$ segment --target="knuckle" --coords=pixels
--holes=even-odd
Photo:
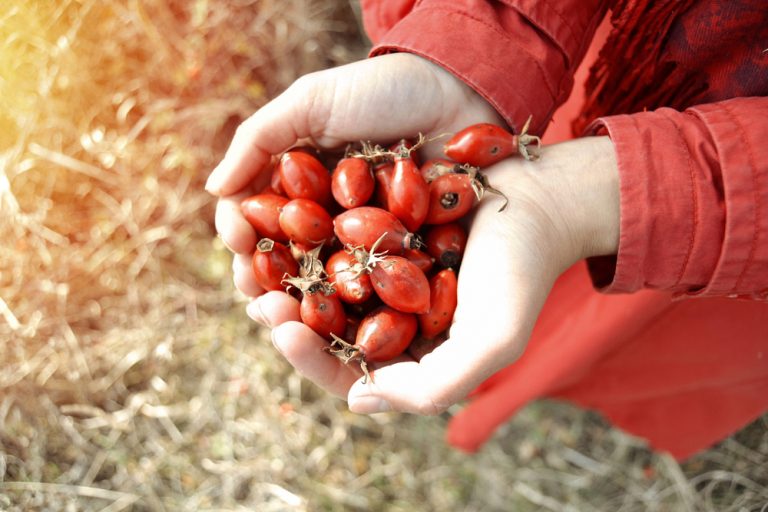
[[[301,76],[294,81],[288,89],[292,93],[305,93],[310,91],[314,88],[314,84],[318,82],[318,76],[320,72],[311,72],[313,73],[308,73]]]
[[[249,138],[250,128],[252,116],[247,118],[238,125],[235,129],[233,137],[233,141],[242,142]]]
[[[441,400],[442,393],[438,393],[433,391],[428,391],[419,397],[415,403],[415,413],[426,416],[435,416],[440,414],[446,410],[450,404],[445,404],[445,400]]]

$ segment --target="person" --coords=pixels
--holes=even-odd
[[[351,410],[362,414],[389,410],[435,415],[469,397],[469,404],[451,419],[447,440],[464,450],[475,450],[520,407],[539,396],[561,398],[600,411],[616,425],[681,459],[709,446],[761,415],[768,405],[768,103],[768,12],[763,2],[550,0],[538,2],[363,0],[363,20],[374,45],[368,59],[304,76],[240,125],[225,156],[207,180],[207,189],[218,197],[216,229],[234,255],[233,270],[236,287],[253,298],[247,314],[272,328],[272,342],[297,370],[331,393],[347,398]],[[253,281],[248,264],[257,238],[239,212],[238,202],[263,182],[272,159],[294,145],[306,143],[334,149],[357,140],[391,141],[419,134],[451,133],[477,122],[494,122],[517,129],[532,115],[531,133],[541,133],[573,87],[573,76],[601,20],[610,12],[610,34],[590,72],[581,115],[575,122],[583,137],[543,147],[541,158],[533,163],[514,156],[487,169],[489,180],[509,198],[509,207],[500,214],[493,200],[481,200],[471,221],[469,239],[459,275],[458,305],[448,339],[420,361],[404,359],[376,369],[375,379],[364,381],[359,371],[319,352],[327,343],[299,321],[298,302],[283,292],[264,293]],[[425,158],[440,156],[440,141],[423,148]]]

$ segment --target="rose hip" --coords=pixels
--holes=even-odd
[[[300,315],[302,322],[310,327],[318,334],[326,339],[331,340],[332,334],[339,335],[345,334],[347,326],[347,316],[343,306],[336,293],[326,294],[321,291],[305,292],[300,305]]]
[[[368,162],[361,158],[344,158],[338,162],[331,177],[331,185],[333,197],[339,205],[346,209],[350,209],[356,207],[365,205],[369,200],[373,194],[376,182]]]
[[[417,328],[417,321],[414,315],[398,311],[387,306],[382,306],[363,318],[358,328],[355,345],[359,348],[366,360],[370,362],[384,362],[392,359],[405,351],[415,335]]]
[[[457,303],[457,280],[455,272],[451,269],[443,269],[430,279],[430,291],[431,303],[428,313],[418,315],[421,336],[427,339],[433,339],[448,328],[451,324]]]
[[[456,222],[433,226],[427,233],[425,241],[427,251],[442,267],[457,267],[461,261],[466,245],[468,236],[466,230]]]
[[[455,221],[465,216],[471,209],[475,203],[476,195],[472,185],[472,178],[466,174],[445,174],[434,179],[429,185],[429,193],[428,212],[425,220],[425,224],[442,224]]]
[[[336,252],[329,257],[325,265],[325,270],[328,275],[328,281],[336,290],[339,297],[343,302],[351,304],[361,304],[368,300],[373,294],[373,289],[369,274],[358,272],[359,265],[355,257],[351,254],[343,250]]]
[[[339,346],[340,348],[328,350],[347,364],[352,360],[358,360],[367,380],[369,376],[367,366],[368,362],[386,362],[402,354],[408,347],[414,338],[418,327],[418,322],[414,314],[400,312],[386,306],[381,306],[364,317],[357,329],[354,346],[337,336],[333,337],[333,346]]]
[[[380,261],[372,265],[370,272],[371,282],[376,293],[385,304],[399,311],[410,313],[426,313],[430,306],[430,294],[428,280],[422,271],[413,263],[404,257],[396,256],[384,256]]]
[[[434,264],[434,259],[427,253],[418,249],[406,249],[403,254],[403,256],[413,263],[426,275],[432,268]]]
[[[282,196],[270,193],[262,193],[247,198],[241,201],[240,206],[241,211],[246,220],[253,226],[256,232],[259,237],[269,238],[282,243],[287,243],[289,239],[285,232],[280,228],[279,221],[280,212],[285,205],[289,200]]]
[[[298,264],[293,258],[289,249],[284,245],[269,239],[263,238],[258,243],[252,259],[252,267],[255,279],[258,284],[267,291],[284,290],[282,282],[284,278],[298,275]]]
[[[455,161],[482,168],[498,162],[510,156],[518,153],[528,160],[535,160],[538,156],[529,152],[528,146],[534,143],[540,146],[540,138],[527,133],[531,120],[529,116],[519,135],[515,135],[501,127],[490,123],[481,123],[470,126],[456,133],[444,146],[444,152],[447,157]]]
[[[377,203],[384,209],[387,210],[388,206],[387,200],[392,181],[392,177],[394,170],[394,164],[390,162],[383,162],[376,165],[374,169],[374,176],[376,183],[375,195]]]
[[[279,224],[284,233],[293,241],[308,246],[317,246],[330,240],[333,236],[333,222],[330,216],[322,206],[314,201],[307,199],[300,198],[288,201],[282,208],[279,218]]]
[[[304,151],[296,150],[284,153],[279,161],[278,168],[280,184],[289,198],[294,199],[301,198],[313,200],[323,206],[328,206],[331,202],[331,175],[322,163],[314,156]]]
[[[421,245],[417,237],[406,229],[403,225],[392,213],[377,207],[364,206],[345,211],[335,217],[333,221],[334,232],[343,245],[355,247],[362,246],[369,251],[379,238],[386,233],[378,248],[381,251],[386,251],[390,254],[400,255],[407,248],[417,248]]]
[[[415,231],[423,224],[429,209],[430,188],[422,176],[418,168],[408,153],[395,156],[394,170],[387,196],[387,209],[397,217],[409,231]]]

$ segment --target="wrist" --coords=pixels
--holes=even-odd
[[[567,221],[575,247],[577,260],[602,255],[616,254],[618,250],[620,223],[619,175],[614,146],[609,137],[604,136],[582,138],[567,142],[550,146],[541,160],[543,165],[552,167],[542,172],[550,180],[552,188],[557,191],[559,205]],[[545,159],[550,160],[549,164],[545,163]]]
[[[561,272],[579,260],[595,256],[613,254],[618,251],[620,218],[619,187],[619,176],[613,144],[608,136],[588,137],[542,147],[541,158],[535,161],[526,161],[516,158],[508,159],[489,170],[491,183],[498,183],[500,190],[509,195],[510,207],[529,211],[525,218],[538,219],[536,229],[544,233],[549,241],[551,254],[557,255],[553,262]]]

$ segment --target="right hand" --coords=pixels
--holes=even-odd
[[[239,212],[239,201],[255,192],[252,183],[263,183],[273,158],[298,144],[309,144],[321,149],[341,148],[349,142],[368,140],[379,143],[391,142],[423,133],[427,136],[454,132],[474,123],[482,122],[505,123],[492,106],[466,84],[434,63],[413,54],[398,53],[385,55],[310,74],[299,79],[283,93],[255,113],[239,127],[224,158],[210,175],[206,187],[209,192],[220,197],[216,213],[216,228],[223,241],[236,254],[233,266],[236,287],[249,296],[258,296],[263,292],[253,280],[250,269],[250,256],[257,240],[255,232]],[[428,159],[441,155],[442,140],[427,145],[421,152]]]

